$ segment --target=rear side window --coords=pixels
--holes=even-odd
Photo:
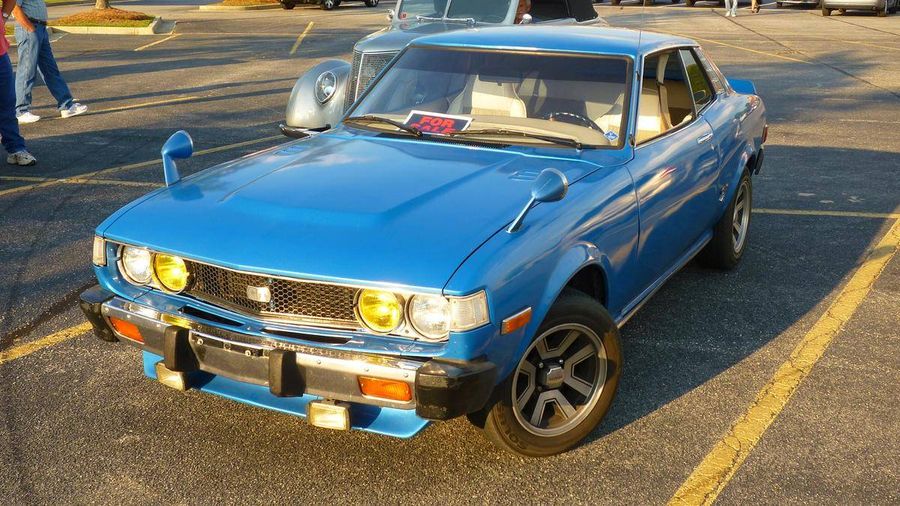
[[[691,95],[697,111],[703,109],[712,99],[714,94],[709,81],[704,70],[693,55],[689,50],[684,49],[680,51],[685,70],[690,86]]]
[[[696,47],[694,53],[703,67],[716,93],[724,93],[727,89],[723,75],[716,66],[705,54],[701,48]]]

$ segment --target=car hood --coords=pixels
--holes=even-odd
[[[463,260],[499,229],[511,222],[529,199],[531,182],[544,167],[561,169],[572,183],[600,167],[579,158],[576,151],[564,150],[571,158],[483,147],[391,137],[342,133],[324,134],[267,150],[187,177],[111,218],[101,233],[111,240],[144,246],[235,269],[336,282],[357,282],[441,289]],[[623,152],[593,151],[592,157],[622,164]]]

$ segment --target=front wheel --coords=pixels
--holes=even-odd
[[[368,7],[375,7],[379,4],[379,0],[365,0],[365,5]]]
[[[322,8],[325,10],[333,10],[337,5],[337,4],[336,0],[323,0],[322,4]]]
[[[556,301],[538,330],[537,337],[526,350],[513,373],[497,387],[496,404],[485,408],[482,413],[470,416],[470,420],[482,427],[488,439],[504,449],[522,456],[539,457],[554,455],[572,448],[593,431],[609,410],[617,389],[622,369],[622,355],[617,327],[603,306],[582,292],[567,290]]]
[[[739,262],[746,248],[750,223],[752,204],[752,183],[749,172],[745,170],[741,178],[732,200],[713,230],[713,237],[701,253],[699,258],[702,263],[710,267],[728,270],[734,268]]]

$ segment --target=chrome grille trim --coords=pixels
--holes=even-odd
[[[320,326],[359,329],[354,306],[357,288],[347,286],[300,280],[242,272],[186,259],[192,277],[191,286],[183,293],[196,299],[243,313],[271,320]],[[252,300],[247,297],[247,286],[266,287],[271,291],[271,300],[265,303]]]
[[[397,51],[385,52],[376,52],[364,53],[354,50],[348,90],[346,97],[345,112],[366,89],[371,82],[381,71],[398,53]]]

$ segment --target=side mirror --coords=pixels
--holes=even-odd
[[[387,13],[387,18],[390,22],[391,21],[394,19],[395,15],[395,11],[392,9],[390,9]]]
[[[170,136],[161,149],[161,154],[163,163],[164,177],[166,186],[170,186],[180,180],[180,176],[178,172],[175,160],[180,159],[188,159],[193,153],[193,141],[189,134],[182,129]]]
[[[564,174],[559,170],[552,168],[547,168],[542,171],[535,180],[532,185],[531,194],[531,198],[507,230],[508,233],[514,233],[519,230],[527,214],[533,206],[535,202],[555,202],[563,199],[567,193],[568,187],[568,182]]]
[[[520,24],[531,24],[533,23],[533,19],[532,15],[525,13],[522,17]]]

